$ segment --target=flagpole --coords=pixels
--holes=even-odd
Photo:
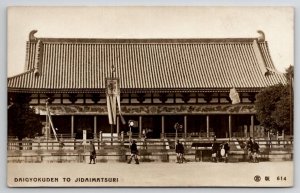
[[[48,113],[48,106],[47,108],[48,103],[48,99],[46,99],[46,134],[47,148],[48,151],[48,145],[49,131],[50,128],[48,126],[49,122],[48,124],[49,121],[48,119],[49,119],[48,115],[47,111]]]
[[[50,134],[50,126],[52,129],[52,131],[56,140],[57,141],[58,141],[56,132],[53,124],[50,112],[48,108],[49,98],[46,100],[46,111],[48,119],[50,124],[49,129],[49,136]]]
[[[114,124],[111,124],[111,145],[113,145],[113,136]],[[111,72],[111,76],[112,80],[115,76],[114,77],[115,73],[114,75],[115,71],[115,67],[113,63],[112,65]]]
[[[120,101],[120,90],[119,79],[116,75],[116,69],[114,64],[112,64],[111,69],[111,71],[106,79],[106,91],[107,105],[109,122],[111,130],[111,144],[113,144],[113,136],[115,125],[117,121],[117,105],[119,110],[119,115],[121,119],[122,123],[122,124],[126,124],[124,119],[122,115]]]

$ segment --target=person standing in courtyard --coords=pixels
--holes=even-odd
[[[218,157],[216,156],[218,156],[219,148],[220,148],[218,144],[217,142],[216,144],[216,138],[214,138],[214,140],[212,144],[212,162],[217,162]]]
[[[131,151],[131,155],[129,159],[128,164],[130,164],[132,160],[133,157],[134,159],[136,164],[139,164],[138,156],[138,152],[137,145],[135,140],[133,140],[131,145],[130,147]]]
[[[249,137],[249,141],[248,139],[246,146],[248,156],[249,162],[251,162],[253,158],[252,156],[253,142],[252,137]]]
[[[228,161],[228,156],[230,148],[229,146],[229,142],[227,141],[223,143],[221,148],[221,152],[220,153],[225,163],[229,162]]]
[[[91,164],[92,160],[94,165],[96,162],[96,152],[95,147],[92,141],[90,141],[90,148],[89,146],[90,150],[89,148],[90,152],[90,160],[89,164]]]
[[[259,146],[257,142],[255,142],[257,141],[253,139],[253,144],[252,153],[253,161],[254,163],[258,163],[259,162],[258,158],[259,154]]]
[[[184,148],[183,144],[178,141],[180,140],[177,140],[177,143],[175,147],[175,151],[177,156],[177,162],[175,163],[183,163],[184,160],[186,163],[186,159],[184,157]]]

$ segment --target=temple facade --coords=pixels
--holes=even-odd
[[[179,123],[183,127],[177,130],[179,137],[208,137],[215,136],[219,138],[257,136],[264,135],[264,130],[256,119],[254,106],[255,96],[260,90],[268,86],[286,82],[284,75],[275,73],[267,42],[262,34],[253,38],[195,39],[82,39],[48,38],[35,37],[35,31],[31,31],[27,42],[25,68],[24,73],[8,78],[8,97],[10,103],[14,103],[19,98],[28,103],[42,116],[46,116],[46,101],[52,116],[52,120],[58,134],[78,138],[82,138],[82,131],[86,129],[88,136],[97,138],[99,132],[110,133],[111,129],[108,121],[105,88],[105,79],[111,76],[111,67],[115,66],[115,76],[120,79],[121,107],[125,120],[135,120],[139,124],[131,130],[138,137],[142,136],[143,131],[147,131],[148,138],[162,138],[175,136],[174,124]],[[116,135],[128,132],[128,124],[122,125],[118,116],[117,123],[113,130]],[[232,100],[229,95],[231,89],[235,89],[239,96],[240,102],[232,105]]]

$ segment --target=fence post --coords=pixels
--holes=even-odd
[[[76,138],[72,139],[74,140],[73,145],[74,143],[73,147],[75,151],[77,149],[76,144]]]
[[[272,141],[270,131],[268,131],[268,133],[266,134],[268,134],[269,148],[272,148]]]
[[[99,139],[101,143],[102,141],[102,131],[100,131],[99,134]]]
[[[124,131],[122,131],[121,134],[121,141],[124,142]]]
[[[38,146],[37,147],[39,151],[41,149],[40,140],[39,138],[38,142]]]

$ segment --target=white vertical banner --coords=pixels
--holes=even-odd
[[[238,93],[234,87],[231,89],[230,90],[229,96],[232,102],[232,104],[236,104],[240,103],[240,98]]]
[[[116,110],[117,102],[117,96],[120,95],[119,79],[117,78],[106,78],[106,92],[107,106],[108,112],[109,124],[114,125],[116,124],[116,118],[117,108]]]
[[[105,97],[107,98],[107,106],[108,112],[109,124],[114,124],[115,126],[116,122],[116,97],[114,96],[109,96]]]
[[[122,114],[120,102],[120,93],[118,93],[117,97],[117,101],[118,105],[119,113],[121,120],[122,124],[125,125],[126,123],[126,122]]]

